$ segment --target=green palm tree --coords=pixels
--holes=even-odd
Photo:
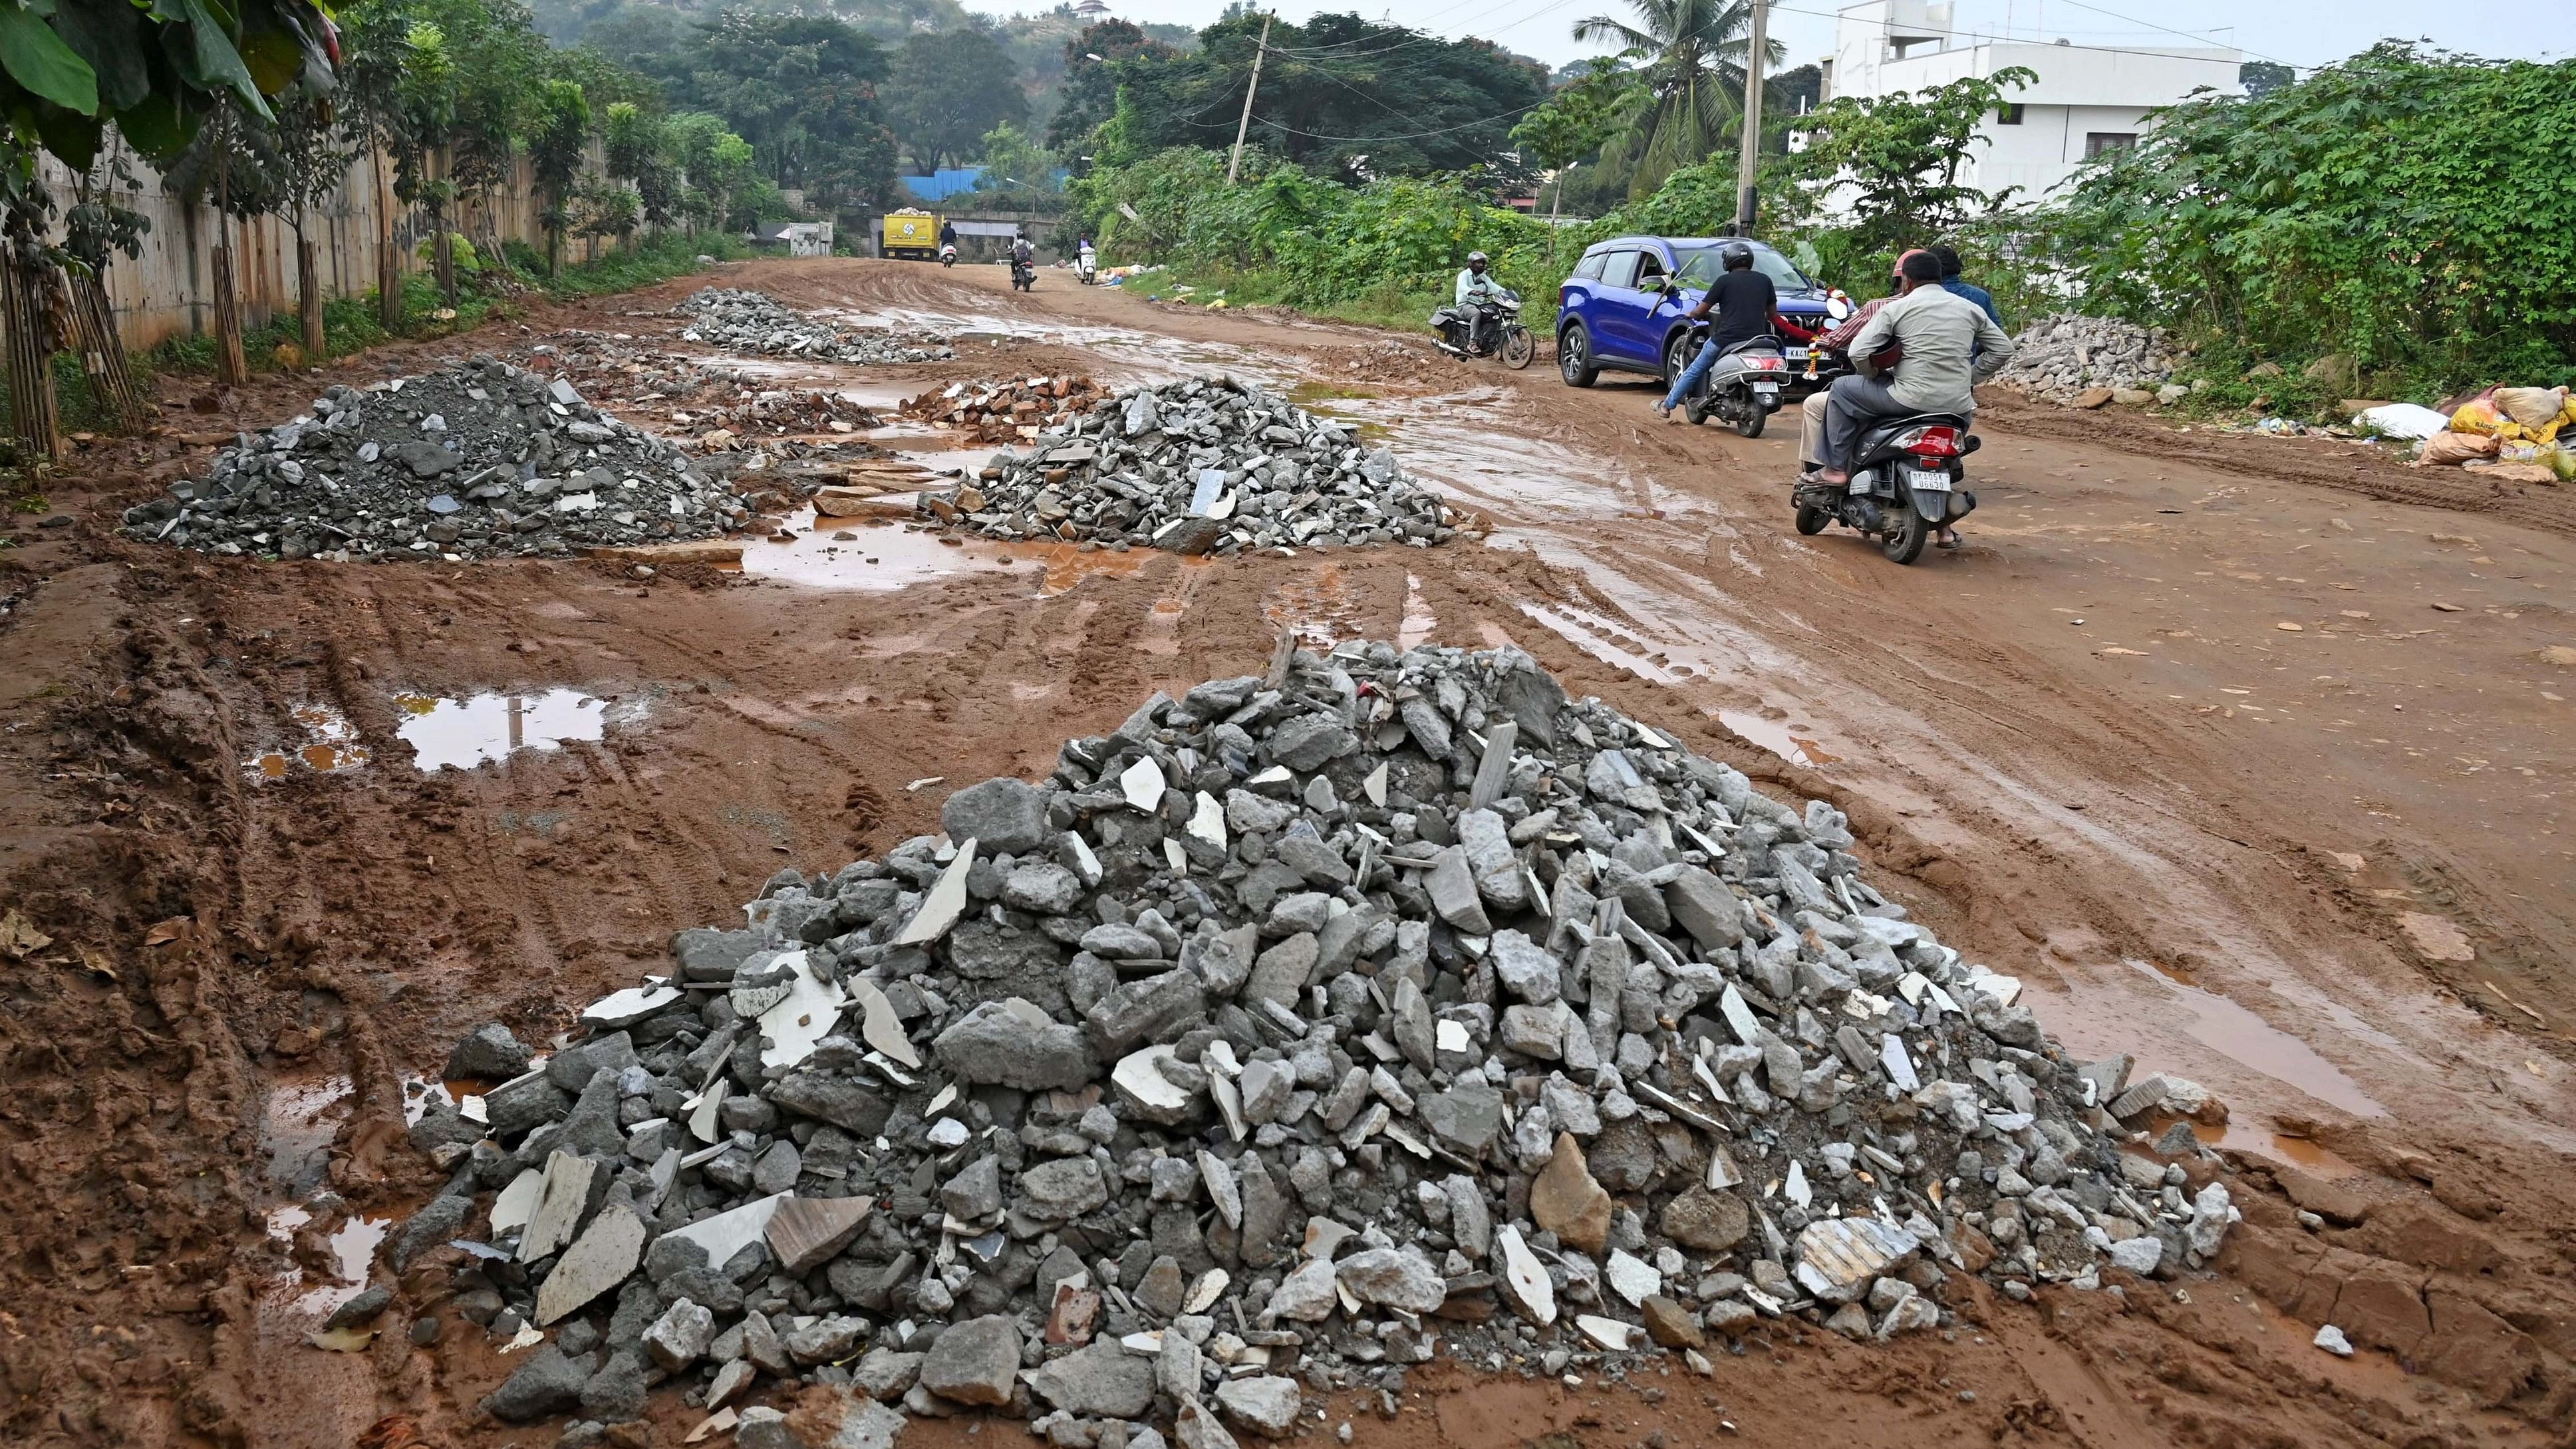
[[[1640,64],[1649,95],[1625,129],[1604,147],[1604,165],[1631,167],[1631,196],[1650,195],[1675,168],[1701,161],[1728,144],[1742,113],[1752,0],[1626,0],[1641,22],[1636,26],[1606,14],[1577,21],[1572,34],[1579,41],[1616,41]],[[1776,41],[1767,44],[1766,64],[1775,65],[1785,57],[1785,48]]]

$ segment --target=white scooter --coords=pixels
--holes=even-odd
[[[943,267],[953,267],[957,259],[957,248],[954,242],[942,243],[939,255],[940,262]]]
[[[1083,285],[1092,285],[1096,277],[1096,258],[1093,250],[1086,247],[1078,253],[1075,264],[1078,280]]]

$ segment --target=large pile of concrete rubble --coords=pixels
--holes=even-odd
[[[1148,702],[1112,734],[1067,742],[1050,780],[991,779],[947,798],[943,829],[823,877],[782,870],[735,928],[680,932],[669,972],[590,1006],[581,1038],[539,1062],[496,1023],[460,1043],[445,1075],[496,1083],[413,1128],[452,1180],[389,1244],[394,1268],[447,1263],[461,1314],[529,1351],[484,1402],[504,1422],[572,1416],[567,1442],[589,1442],[665,1383],[751,1445],[794,1442],[767,1398],[838,1385],[841,1443],[885,1443],[904,1416],[1002,1410],[1057,1444],[1202,1448],[1292,1432],[1312,1390],[1403,1388],[1406,1368],[1443,1353],[1492,1371],[1613,1372],[1666,1352],[1696,1367],[1765,1320],[1800,1318],[1866,1341],[1945,1326],[1967,1274],[2025,1298],[2036,1285],[2178,1274],[2208,1261],[2236,1214],[2220,1183],[2186,1196],[2182,1167],[2121,1149],[2122,1125],[2198,1090],[2062,1056],[2003,979],[1963,961],[1861,878],[1844,818],[1821,801],[1793,813],[1710,760],[1593,700],[1571,701],[1528,655],[1354,643]]]
[[[2121,320],[2062,313],[2036,321],[2015,337],[2015,354],[1993,381],[1998,385],[2052,401],[2072,402],[2093,389],[2153,394],[2169,386],[2176,361],[2164,339],[2155,331]]]
[[[229,554],[373,561],[563,554],[577,549],[707,537],[745,525],[750,513],[729,487],[666,441],[594,409],[571,383],[481,355],[460,366],[357,388],[333,386],[298,417],[221,450],[205,478],[184,480],[124,514],[126,536]]]
[[[858,365],[926,362],[955,356],[945,339],[926,335],[906,337],[884,330],[836,328],[806,314],[786,308],[762,292],[710,287],[691,295],[684,307],[694,318],[680,339],[765,355]]]
[[[1185,554],[1387,543],[1434,545],[1454,536],[1455,523],[1439,499],[1404,476],[1391,450],[1365,446],[1353,423],[1314,414],[1250,384],[1221,376],[1136,388],[1100,402],[1083,415],[1044,432],[1026,451],[1005,450],[973,480],[948,494],[923,494],[923,514],[992,538],[1067,540],[1154,547]]]

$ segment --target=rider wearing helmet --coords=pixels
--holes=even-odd
[[[1457,275],[1454,302],[1457,310],[1472,319],[1469,346],[1472,351],[1481,351],[1485,340],[1482,334],[1487,326],[1486,316],[1477,304],[1502,295],[1504,290],[1491,273],[1489,259],[1483,251],[1472,251],[1467,258],[1467,266]]]
[[[1707,289],[1700,303],[1686,317],[1695,322],[1716,314],[1717,321],[1705,342],[1656,408],[1668,421],[1675,421],[1674,409],[1705,377],[1726,349],[1770,332],[1778,301],[1774,284],[1756,268],[1752,246],[1742,241],[1729,241],[1719,250],[1723,273]]]

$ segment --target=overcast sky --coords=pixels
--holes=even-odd
[[[2576,26],[2569,25],[2567,0],[2449,0],[2433,6],[2410,0],[2097,0],[1956,0],[1954,29],[1983,33],[2066,38],[2084,45],[2192,45],[2173,31],[2305,68],[2342,58],[2385,36],[2424,38],[2446,48],[2481,54],[2563,58],[2576,46]],[[1358,13],[1452,36],[1476,34],[1555,64],[1602,48],[1577,45],[1569,35],[1574,20],[1606,11],[1633,19],[1625,0],[1277,0],[1277,14],[1295,22],[1322,11]],[[1774,0],[1772,26],[1794,65],[1814,60],[1831,48],[1833,0]],[[1126,19],[1204,25],[1221,13],[1224,0],[1109,0],[1115,14]],[[971,7],[1004,15],[1021,7],[970,2]]]

